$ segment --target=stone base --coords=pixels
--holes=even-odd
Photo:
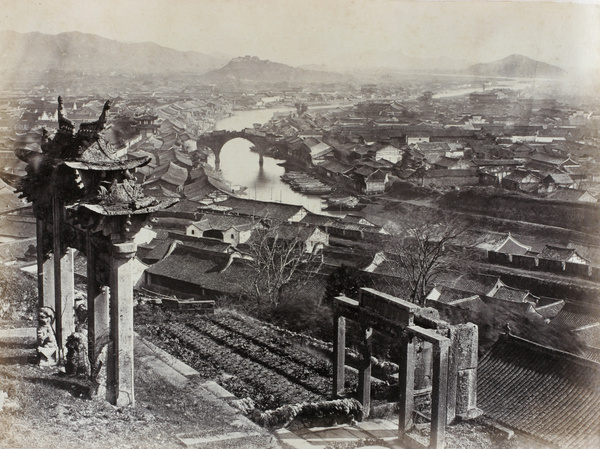
[[[38,362],[39,367],[55,367],[58,365],[57,348],[51,348],[39,347],[37,350]]]
[[[467,413],[459,414],[458,414],[456,418],[462,421],[466,421],[474,419],[479,417],[483,415],[484,411],[478,408],[474,408],[467,411]]]

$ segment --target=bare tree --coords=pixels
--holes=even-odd
[[[465,230],[464,224],[456,221],[450,221],[442,224],[426,224],[422,226],[407,228],[405,237],[394,239],[390,242],[389,251],[385,255],[386,262],[397,272],[404,282],[409,295],[407,299],[419,305],[424,306],[427,293],[439,275],[456,269],[465,268],[468,262],[466,257],[454,246],[460,236]]]
[[[312,276],[319,271],[322,264],[322,253],[320,245],[307,245],[308,230],[313,228],[298,228],[288,225],[276,225],[269,228],[256,229],[251,239],[247,242],[248,246],[249,264],[252,269],[251,294],[259,303],[267,303],[272,306],[277,307],[285,298],[286,290],[305,285]]]

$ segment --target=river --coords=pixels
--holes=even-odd
[[[252,145],[249,141],[240,138],[231,140],[223,146],[220,156],[220,167],[224,178],[231,183],[247,187],[246,194],[248,198],[266,201],[270,201],[301,205],[311,212],[321,213],[323,200],[319,197],[303,195],[292,190],[289,185],[283,182],[280,178],[286,170],[278,164],[284,162],[265,156],[262,168],[259,164],[259,155],[249,149]],[[292,111],[292,108],[273,108],[235,112],[233,116],[217,121],[214,129],[236,131],[252,127],[254,123],[266,123],[272,116],[274,112]],[[214,157],[210,156],[208,160],[209,164],[214,167]]]

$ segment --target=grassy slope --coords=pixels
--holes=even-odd
[[[83,381],[55,374],[56,370],[42,369],[33,364],[35,353],[32,343],[0,344],[0,390],[7,392],[9,401],[18,403],[18,408],[6,408],[0,414],[0,447],[7,448],[121,448],[151,448],[182,447],[175,435],[181,433],[205,434],[224,432],[223,423],[233,419],[227,406],[211,397],[199,397],[197,392],[202,391],[192,380],[184,389],[169,385],[152,371],[139,366],[135,369],[136,408],[117,408],[103,401],[86,399],[87,389]]]

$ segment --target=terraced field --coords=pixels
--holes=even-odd
[[[306,402],[317,402],[330,399],[331,393],[332,366],[330,362],[316,357],[279,335],[270,328],[260,326],[232,315],[206,316],[190,322],[167,321],[159,325],[154,325],[149,328],[165,349],[206,375],[213,377],[226,388],[238,397],[250,397],[258,408],[264,410],[276,408],[282,405]]]

